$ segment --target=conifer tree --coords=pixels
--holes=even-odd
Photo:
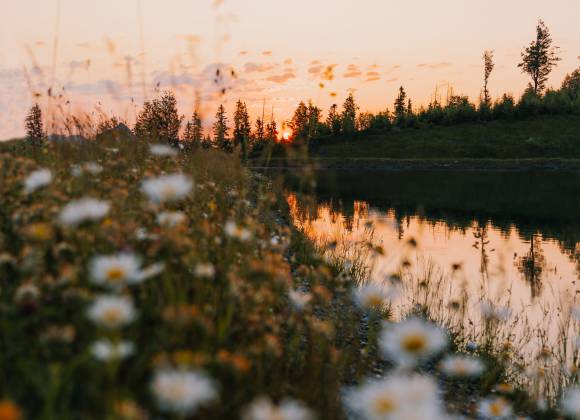
[[[486,107],[489,107],[491,103],[491,99],[489,93],[488,86],[489,78],[493,70],[495,65],[493,60],[493,56],[494,52],[491,50],[487,50],[483,52],[484,68],[484,88],[483,93],[484,95],[483,102]]]
[[[354,97],[351,92],[346,99],[343,105],[343,109],[341,117],[341,128],[343,133],[348,135],[352,134],[356,132],[356,115],[358,107],[355,102]]]
[[[28,114],[25,120],[25,126],[27,134],[27,140],[30,144],[34,146],[38,146],[42,144],[46,138],[43,127],[42,116],[42,112],[40,107],[38,104],[34,104],[30,109]]]
[[[330,107],[326,121],[326,125],[331,134],[336,135],[340,133],[342,124],[340,116],[338,112],[338,104],[334,104]]]
[[[182,121],[184,117],[178,115],[177,104],[174,93],[167,91],[162,94],[161,98],[157,98],[152,101],[147,101],[138,116],[134,130],[137,137],[141,139],[150,139],[154,141],[162,141],[167,142],[172,145],[177,145],[179,141],[179,132]]]
[[[215,118],[216,120],[213,125],[214,142],[217,147],[227,151],[232,151],[232,146],[231,141],[227,138],[229,129],[228,124],[227,126],[228,120],[223,105],[219,105]]]
[[[398,95],[394,103],[394,113],[396,122],[400,124],[404,120],[406,112],[406,102],[407,96],[403,86],[400,86]]]

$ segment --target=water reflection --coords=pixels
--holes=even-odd
[[[383,175],[381,183],[370,184],[356,174],[350,174],[334,191],[319,180],[318,198],[312,202],[289,192],[288,201],[296,225],[319,244],[337,243],[332,249],[348,259],[363,259],[369,269],[368,277],[371,281],[383,282],[395,273],[403,276],[406,290],[394,306],[396,316],[408,313],[418,304],[429,308],[431,316],[471,339],[498,347],[509,346],[512,350],[515,365],[529,368],[527,377],[537,388],[549,393],[571,378],[559,367],[579,354],[574,339],[578,332],[578,324],[570,318],[570,309],[577,304],[580,231],[576,217],[580,203],[556,203],[551,195],[560,193],[559,189],[574,189],[580,186],[580,176],[567,179],[569,184],[552,186],[542,177],[542,187],[531,193],[519,185],[519,180],[529,185],[530,176],[523,177],[519,174],[504,175],[502,182],[514,191],[510,196],[504,191],[498,196],[468,193],[458,197],[475,175],[452,175],[440,196],[433,196],[429,184],[440,182],[451,175],[413,174],[411,185],[398,174]],[[491,328],[484,314],[492,306],[497,311],[509,308],[510,319]],[[543,373],[541,381],[534,374],[539,367]],[[384,252],[367,252],[379,246]],[[497,192],[497,186],[493,183],[489,186]],[[550,358],[544,356],[549,348]],[[552,371],[553,377],[544,373]]]

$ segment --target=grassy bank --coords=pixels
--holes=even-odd
[[[150,148],[144,141],[61,142],[34,149],[17,142],[0,148],[0,292],[0,411],[7,419],[30,418],[53,419],[236,418],[261,419],[257,413],[267,412],[274,418],[344,418],[345,411],[383,412],[408,403],[406,394],[378,393],[361,408],[362,389],[354,388],[356,398],[345,405],[344,386],[362,385],[370,375],[385,374],[387,383],[370,383],[371,389],[414,388],[417,379],[427,386],[421,396],[428,418],[443,409],[472,416],[491,401],[527,414],[537,409],[523,393],[505,392],[500,400],[486,399],[498,384],[511,380],[496,359],[474,347],[468,356],[492,368],[465,377],[452,355],[461,341],[423,320],[418,333],[403,323],[399,332],[381,322],[389,318],[388,297],[383,287],[360,286],[357,271],[340,260],[326,261],[308,240],[291,226],[283,194],[266,178],[248,172],[234,155],[208,150],[186,154],[167,147]],[[402,356],[414,362],[396,376],[388,374]],[[438,367],[443,358],[451,363],[444,371]],[[81,204],[76,200],[89,197],[98,201]],[[430,334],[438,335],[438,343],[430,343]],[[389,406],[384,399],[395,398]]]

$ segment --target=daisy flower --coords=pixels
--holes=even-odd
[[[348,390],[345,394],[345,403],[348,410],[366,420],[380,420],[389,419],[396,420],[410,418],[420,420],[441,419],[446,417],[436,384],[433,379],[419,375],[405,376],[394,374],[380,380],[371,380],[354,389]]]
[[[193,183],[191,179],[181,174],[172,174],[149,179],[142,182],[142,191],[147,195],[150,200],[156,203],[161,203],[171,201],[175,201],[183,198],[191,192],[193,185]]]
[[[250,231],[246,228],[241,227],[236,224],[233,220],[228,220],[224,226],[224,231],[227,236],[238,240],[242,242],[248,241],[252,235]]]
[[[512,408],[508,401],[501,397],[495,397],[482,400],[478,406],[478,413],[482,418],[487,419],[506,419],[511,418],[512,414]]]
[[[251,403],[246,409],[242,417],[243,420],[270,420],[274,419],[279,420],[310,420],[314,418],[312,411],[299,402],[292,399],[284,399],[279,405],[273,404],[269,398],[265,397],[260,397]]]
[[[31,193],[44,186],[49,185],[52,181],[53,177],[51,171],[47,169],[39,169],[31,172],[24,182],[24,189],[25,193]]]
[[[90,264],[90,276],[94,284],[115,288],[119,288],[127,284],[138,283],[141,279],[141,260],[133,254],[128,253],[113,255],[104,255],[93,258]]]
[[[136,313],[132,300],[126,297],[118,296],[100,296],[92,303],[88,310],[88,317],[96,324],[109,329],[116,329],[127,325],[134,321]]]
[[[446,375],[450,377],[461,378],[471,378],[479,376],[483,371],[485,366],[481,360],[475,357],[463,355],[448,355],[440,364],[440,370]]]
[[[418,362],[429,358],[442,351],[447,346],[447,337],[444,331],[432,324],[421,320],[417,318],[411,318],[399,323],[391,323],[380,333],[379,340],[379,347],[384,357],[401,365],[414,365]]]
[[[201,278],[205,278],[210,279],[214,277],[216,272],[214,265],[210,263],[198,263],[195,268],[194,271],[195,276]]]
[[[59,216],[59,222],[64,225],[69,226],[75,226],[87,221],[95,221],[100,220],[110,211],[110,204],[106,202],[91,198],[83,198],[78,200],[74,200],[67,204],[62,210]]]
[[[169,227],[174,227],[180,224],[185,223],[186,219],[186,215],[182,212],[163,212],[157,215],[157,221],[159,225]]]
[[[359,287],[354,290],[354,299],[356,304],[363,310],[371,309],[376,310],[382,310],[386,304],[394,295],[385,288],[373,283],[368,283]]]
[[[206,404],[216,399],[218,395],[216,384],[204,373],[199,371],[185,370],[164,369],[156,372],[152,382],[152,389],[160,408],[165,411],[186,415],[195,413],[198,407]]]
[[[580,387],[576,386],[569,389],[567,391],[564,395],[561,405],[562,407],[562,411],[568,416],[574,419],[580,419]]]
[[[133,343],[126,341],[113,342],[107,339],[102,339],[94,342],[90,349],[92,354],[97,360],[106,362],[114,360],[120,360],[130,356],[134,353],[134,347]]]
[[[149,149],[151,154],[158,156],[175,156],[178,152],[173,148],[167,145],[159,144],[151,144]]]
[[[300,311],[303,310],[306,305],[312,300],[312,295],[309,293],[299,291],[295,290],[289,290],[289,297],[290,301],[296,310]]]

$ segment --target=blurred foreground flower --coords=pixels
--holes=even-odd
[[[155,373],[152,384],[152,389],[157,400],[159,406],[162,410],[179,413],[185,415],[195,413],[199,406],[204,405],[217,398],[218,395],[215,383],[204,372],[185,370],[179,370],[165,369]]]
[[[238,226],[234,221],[228,220],[224,227],[224,232],[228,237],[237,239],[242,242],[248,241],[252,235],[250,231],[246,228]]]
[[[185,222],[187,218],[185,214],[181,212],[163,212],[157,215],[157,220],[158,224],[162,226],[169,227],[174,227]]]
[[[572,387],[566,391],[562,400],[562,409],[563,413],[570,417],[574,419],[580,419],[580,387],[576,386]]]
[[[398,323],[389,323],[381,333],[379,339],[379,347],[384,357],[401,365],[412,366],[441,352],[447,346],[447,337],[444,331],[433,324],[429,323],[417,318],[411,318]]]
[[[122,254],[99,256],[92,259],[90,266],[90,272],[91,278],[95,284],[116,288],[121,287],[125,285],[139,282],[141,277],[141,260],[133,254],[129,253]]]
[[[53,178],[50,170],[46,169],[40,169],[36,170],[29,174],[24,183],[24,189],[25,193],[31,193],[38,189],[51,183]]]
[[[161,144],[151,144],[150,146],[150,150],[151,154],[158,156],[175,156],[178,152],[173,148],[167,145]]]
[[[88,317],[98,325],[102,326],[109,329],[114,329],[122,327],[132,322],[136,316],[136,312],[133,303],[129,298],[120,296],[100,296],[93,302],[88,311]]]
[[[182,199],[184,197],[192,191],[193,183],[191,179],[181,174],[174,174],[148,179],[142,182],[142,190],[148,197],[152,201],[156,203],[160,203]]]
[[[461,378],[472,378],[481,375],[484,369],[484,365],[482,361],[476,357],[460,355],[449,355],[440,364],[440,370],[446,375],[450,377]]]
[[[429,420],[446,418],[435,381],[430,378],[418,375],[406,376],[395,374],[380,380],[369,381],[355,389],[349,390],[345,395],[345,401],[347,408],[365,420],[402,419]]]
[[[59,222],[64,225],[71,226],[75,226],[87,221],[97,221],[103,218],[110,211],[110,203],[91,198],[83,198],[78,200],[74,200],[67,204],[62,210],[59,216]]]
[[[290,301],[294,307],[296,309],[300,311],[304,309],[304,308],[312,299],[312,294],[300,291],[294,290],[289,290],[289,297]]]
[[[106,362],[116,360],[120,360],[126,358],[134,353],[134,347],[133,343],[126,341],[122,341],[114,342],[107,339],[102,339],[93,343],[91,350],[92,355],[98,360]]]
[[[387,302],[391,300],[394,296],[394,294],[385,288],[373,283],[368,283],[355,289],[354,294],[354,300],[361,309],[383,310]]]
[[[482,418],[487,419],[507,419],[512,417],[512,408],[508,401],[501,397],[495,397],[482,400],[479,404],[478,409],[478,413]]]
[[[243,420],[309,420],[315,418],[311,411],[301,403],[292,399],[285,399],[278,405],[273,404],[268,397],[262,397],[257,399],[248,406],[242,416]]]

